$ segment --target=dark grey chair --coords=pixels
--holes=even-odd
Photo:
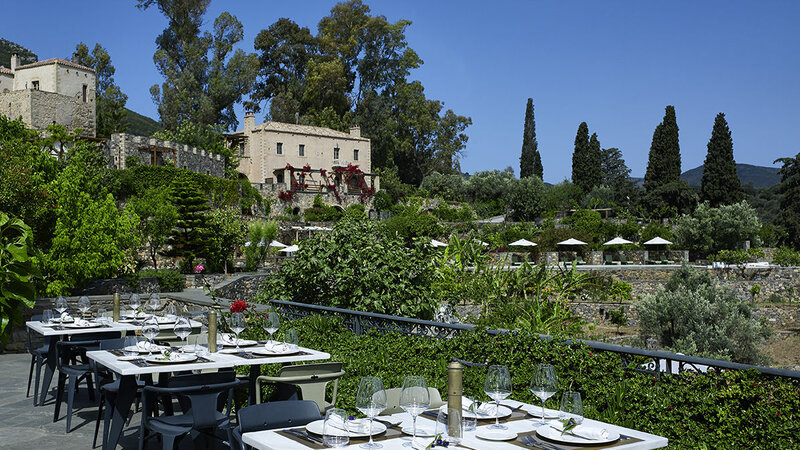
[[[27,333],[26,342],[26,348],[32,357],[30,367],[26,397],[31,395],[30,394],[31,383],[34,377],[34,369],[35,371],[34,402],[34,405],[38,405],[39,390],[40,382],[41,370],[49,351],[49,346],[46,342],[42,346],[34,347],[32,341],[30,328],[26,328]],[[42,315],[33,315],[30,320],[33,321],[42,321]]]
[[[283,428],[301,426],[322,418],[317,404],[310,400],[285,400],[258,404],[246,407],[238,411],[238,425],[233,431],[235,446],[236,450],[247,450],[247,446],[242,442],[242,434],[249,432]]]

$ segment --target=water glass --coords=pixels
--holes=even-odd
[[[413,441],[416,437],[416,418],[430,406],[430,397],[425,378],[420,376],[407,376],[404,380],[399,401],[399,406],[412,417],[412,440],[403,444],[404,446],[409,447],[413,446]]]
[[[171,303],[165,307],[165,317],[170,321],[175,321],[177,318],[177,312],[176,307],[174,303]]]
[[[134,292],[129,298],[129,305],[132,310],[132,316],[134,320],[133,323],[136,324],[139,322],[136,319],[138,315],[138,311],[141,306],[141,302],[140,295]]]
[[[103,325],[107,325],[111,322],[108,321],[108,311],[104,308],[99,308],[97,314],[95,321],[100,324]]]
[[[188,318],[184,317],[179,317],[174,327],[174,331],[175,335],[181,339],[181,341],[185,341],[191,333],[192,329]]]
[[[463,423],[464,431],[475,431],[477,427],[477,414],[476,410],[478,405],[474,400],[474,398],[468,397],[464,397],[469,401],[470,407],[468,408],[462,408]]]
[[[444,410],[440,410],[437,417],[435,434],[441,436],[443,440],[447,440],[452,445],[458,445],[461,441],[464,435],[464,425],[462,411],[461,409],[453,408],[447,408],[446,413]],[[451,421],[450,420],[451,415],[455,419]]]
[[[147,337],[150,342],[150,346],[148,348],[150,357],[152,354],[152,349],[155,344],[154,339],[160,332],[160,328],[158,324],[157,318],[154,316],[149,316],[144,322],[142,328],[142,334]]]
[[[82,314],[82,318],[86,318],[87,313],[90,308],[90,302],[88,297],[86,296],[81,296],[78,301],[77,305]]]
[[[371,449],[383,448],[380,443],[374,443],[372,435],[372,423],[374,418],[387,407],[387,402],[386,393],[383,386],[381,378],[370,376],[361,378],[356,397],[356,407],[369,418],[369,426],[370,438],[369,442],[360,445],[360,448]]]
[[[574,419],[577,424],[582,423],[584,417],[581,396],[579,392],[568,391],[563,394],[559,412],[559,420],[565,420]]]
[[[284,343],[287,350],[292,351],[299,349],[299,344],[298,333],[296,329],[291,329],[284,332]]]
[[[268,334],[271,342],[273,334],[277,331],[279,327],[280,319],[278,313],[273,310],[269,310],[264,314],[264,318],[263,327]]]
[[[194,348],[195,350],[195,354],[199,357],[208,357],[210,354],[208,346],[208,333],[202,333],[197,336],[195,340],[195,344]]]
[[[507,427],[499,424],[499,402],[509,396],[512,391],[512,386],[510,373],[507,366],[499,365],[493,365],[488,368],[484,387],[484,391],[489,397],[495,401],[497,408],[496,423],[487,427],[491,429],[507,429]]]
[[[156,315],[157,308],[158,310],[160,306],[160,297],[158,293],[152,293],[149,298],[148,306],[150,307],[153,315]]]
[[[45,309],[42,313],[42,317],[41,322],[44,324],[51,324],[54,318],[53,311],[49,309]]]
[[[326,446],[335,448],[348,446],[349,442],[349,433],[344,429],[348,417],[345,410],[337,408],[331,408],[326,413],[323,428],[323,441]]]

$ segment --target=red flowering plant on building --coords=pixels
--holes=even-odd
[[[230,312],[235,313],[244,313],[248,306],[246,302],[242,300],[241,300],[233,302],[230,306]]]

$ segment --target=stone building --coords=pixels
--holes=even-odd
[[[358,195],[363,201],[365,194],[369,196],[379,188],[377,175],[371,173],[371,154],[370,139],[361,136],[359,127],[352,127],[348,133],[322,127],[299,125],[269,121],[256,126],[253,113],[246,113],[244,120],[243,129],[226,135],[229,147],[236,149],[240,156],[239,171],[245,174],[253,185],[257,187],[266,195],[282,193],[303,194],[325,193],[338,200],[339,204],[351,203],[343,198],[348,195]]]
[[[55,58],[24,65],[19,64],[19,55],[14,54],[11,59],[10,69],[0,66],[0,113],[12,119],[21,117],[24,123],[34,129],[43,130],[49,125],[56,123],[66,126],[70,130],[82,129],[82,135],[94,137],[96,132],[96,108],[95,97],[96,81],[94,69],[59,58]]]
[[[220,154],[182,144],[164,140],[122,133],[114,133],[105,144],[106,155],[112,168],[125,169],[133,157],[140,164],[177,167],[221,178],[225,176],[225,160]]]

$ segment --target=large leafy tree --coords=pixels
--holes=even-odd
[[[210,0],[137,0],[138,6],[144,10],[154,5],[168,18],[168,26],[156,39],[157,50],[153,57],[156,67],[165,79],[162,84],[151,87],[151,93],[158,108],[161,120],[166,128],[174,129],[182,122],[187,120],[202,126],[220,123],[225,130],[236,127],[237,121],[233,106],[252,90],[258,68],[258,57],[233,47],[243,38],[243,27],[237,18],[226,11],[215,19],[211,32],[201,32],[201,26]]]
[[[165,188],[150,188],[140,196],[131,198],[129,203],[140,219],[139,231],[141,242],[147,244],[147,251],[154,268],[157,267],[157,257],[175,225],[178,218],[177,210],[170,200],[170,191]]]
[[[114,78],[115,68],[111,62],[111,58],[106,49],[97,42],[90,54],[87,44],[82,42],[77,45],[72,58],[73,62],[95,69],[96,85],[96,108],[97,119],[96,134],[100,137],[108,137],[113,133],[124,132],[127,126],[125,105],[127,101],[127,97],[115,83]]]
[[[602,184],[610,187],[614,195],[614,200],[619,204],[627,204],[627,200],[633,195],[634,188],[634,183],[630,176],[631,171],[627,166],[622,156],[621,151],[617,148],[610,148],[601,150],[601,168]]]
[[[589,138],[587,122],[583,122],[579,125],[574,142],[574,151],[572,161],[572,183],[579,187],[585,192],[589,192],[595,187],[600,185],[602,181],[602,174],[600,170],[602,156],[599,142],[596,133]]]
[[[208,226],[213,232],[209,233],[206,242],[205,253],[209,270],[216,272],[223,270],[226,274],[228,271],[229,263],[232,263],[234,254],[237,249],[244,244],[247,229],[241,218],[240,211],[234,208],[219,208],[211,211],[208,216]]]
[[[644,186],[647,191],[652,191],[661,187],[678,181],[681,173],[681,163],[679,141],[679,135],[674,106],[668,105],[665,109],[665,115],[662,121],[655,129],[652,140],[646,173],[644,179]]]
[[[761,223],[754,209],[745,200],[735,204],[712,207],[707,203],[700,203],[691,215],[685,214],[678,219],[674,231],[676,243],[684,248],[699,252],[704,255],[722,250],[734,250],[744,241],[749,239],[754,247],[760,244],[759,232],[761,228]]]
[[[38,271],[33,262],[33,257],[36,253],[33,243],[33,234],[30,228],[20,219],[12,218],[0,211],[0,349],[6,344],[10,335],[11,326],[24,325],[22,313],[23,307],[32,308],[35,303],[36,291],[33,279],[38,276]]]
[[[716,117],[710,140],[707,146],[708,152],[704,163],[700,189],[700,201],[707,201],[714,207],[722,205],[735,203],[741,200],[744,196],[740,181],[737,175],[736,164],[733,155],[733,144],[730,131],[723,113],[719,113]]]
[[[520,158],[520,178],[525,178],[531,176],[538,176],[541,180],[543,177],[543,169],[541,160],[541,156],[538,150],[538,143],[536,139],[534,112],[534,106],[531,98],[528,98],[527,102],[524,125],[522,150]]]
[[[796,248],[800,248],[800,152],[794,158],[781,158],[773,162],[783,164],[779,172],[781,176],[781,182],[779,186],[779,191],[783,196],[780,202],[780,211],[777,218],[777,223],[783,227],[787,233],[786,238],[787,242]]]

